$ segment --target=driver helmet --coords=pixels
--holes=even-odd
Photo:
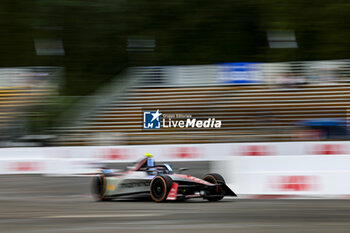
[[[154,165],[154,161],[152,157],[154,156],[150,153],[144,153],[144,154],[147,159],[147,166],[149,167],[153,167]]]

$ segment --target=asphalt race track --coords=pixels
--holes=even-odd
[[[217,233],[226,232],[319,232],[350,232],[350,200],[259,200],[225,199],[221,202],[211,203],[200,199],[183,202],[157,203],[146,200],[134,200],[126,199],[109,202],[94,202],[89,194],[89,186],[90,178],[74,177],[48,177],[36,175],[16,175],[12,176],[2,175],[0,179],[0,232],[53,232],[57,233],[70,232],[115,232],[203,232]]]

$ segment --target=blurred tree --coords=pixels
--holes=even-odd
[[[346,0],[320,0],[316,1],[290,0],[200,0],[154,1],[142,0],[105,0],[101,1],[91,0],[1,0],[0,5],[0,67],[40,65],[57,65],[66,67],[66,78],[61,95],[86,95],[105,83],[125,68],[131,66],[154,65],[208,64],[223,62],[248,61],[272,61],[338,59],[348,58],[350,29],[349,28],[350,3]],[[269,49],[266,32],[270,30],[292,30],[296,33],[297,49]],[[62,39],[66,56],[37,56],[33,40],[48,38]],[[146,37],[155,39],[156,45],[154,52],[130,52],[126,51],[127,41],[130,37]]]

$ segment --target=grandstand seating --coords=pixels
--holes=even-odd
[[[18,118],[24,116],[24,113],[28,114],[28,108],[38,103],[42,102],[42,97],[47,95],[53,91],[44,88],[40,88],[25,86],[18,86],[16,87],[6,87],[0,88],[0,110],[1,108],[0,117],[0,124],[1,128],[0,133],[0,137],[7,137],[9,130],[13,127],[19,127]]]
[[[119,136],[115,144],[128,144],[132,145],[143,144],[203,143],[241,142],[260,141],[278,141],[301,140],[295,137],[296,127],[295,123],[301,120],[320,118],[346,118],[347,110],[350,100],[350,84],[344,83],[342,84],[312,84],[287,87],[273,87],[265,85],[233,85],[188,87],[167,87],[131,88],[123,98],[113,99],[101,106],[92,114],[86,118],[80,126],[62,130],[61,136],[58,142],[61,145],[95,145],[96,133],[111,133]],[[155,130],[142,130],[142,113],[145,109],[154,111],[158,109],[163,113],[187,113],[198,119],[207,119],[211,117],[222,121],[222,129],[189,129],[171,128]]]

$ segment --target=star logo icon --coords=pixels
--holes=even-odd
[[[152,122],[155,120],[159,121],[159,116],[161,116],[161,113],[159,112],[159,108],[155,113],[151,113],[151,114],[153,117],[151,121]]]
[[[153,112],[151,111],[147,111],[143,112],[143,128],[146,129],[160,129],[161,127],[161,117],[162,113],[160,113],[159,108],[158,110]]]

